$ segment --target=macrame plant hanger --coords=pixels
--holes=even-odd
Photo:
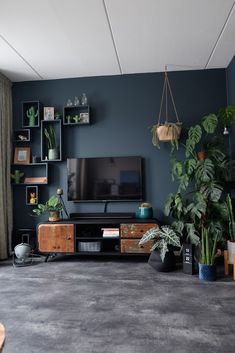
[[[179,120],[179,119],[175,103],[167,73],[167,66],[165,66],[165,75],[163,88],[160,106],[160,108],[157,125],[156,126],[156,132],[158,136],[159,141],[167,141],[178,140],[180,135],[182,123]],[[169,91],[170,98],[173,106],[176,119],[176,123],[170,122],[169,123],[168,112],[168,93]],[[165,120],[164,124],[161,124],[161,118],[163,107],[164,97],[165,99]]]

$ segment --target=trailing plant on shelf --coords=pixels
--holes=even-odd
[[[62,205],[57,196],[53,195],[54,196],[51,196],[45,204],[38,204],[37,208],[36,208],[31,211],[35,214],[33,215],[39,216],[44,214],[48,212],[49,214],[49,221],[56,221],[60,220],[60,213],[62,210]]]
[[[142,237],[138,245],[142,245],[148,242],[153,239],[155,241],[154,242],[150,250],[152,251],[156,250],[156,249],[160,251],[160,255],[162,262],[164,261],[166,253],[169,252],[169,246],[181,247],[180,246],[180,239],[177,233],[169,226],[164,225],[160,227],[154,227],[147,231]]]

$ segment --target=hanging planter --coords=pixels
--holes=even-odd
[[[153,125],[151,131],[153,135],[152,140],[153,145],[160,148],[159,142],[170,142],[172,147],[172,152],[174,149],[178,149],[178,141],[180,137],[182,127],[182,123],[179,120],[178,115],[175,104],[166,69],[165,70],[165,76],[163,88],[161,101],[159,115],[157,124]],[[176,122],[170,122],[168,118],[168,93],[169,91],[171,101],[173,106],[176,120]],[[165,98],[165,122],[161,124],[161,119],[163,102]]]

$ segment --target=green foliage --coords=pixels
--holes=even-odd
[[[231,106],[224,107],[219,109],[218,116],[220,120],[223,124],[223,125],[228,126],[232,125],[235,119],[235,107],[230,105]]]
[[[215,131],[217,127],[218,123],[218,119],[216,115],[214,114],[210,114],[208,115],[203,117],[202,120],[202,125],[207,134],[213,134]]]
[[[24,172],[19,171],[21,170],[16,170],[15,169],[14,174],[11,174],[11,178],[15,181],[16,184],[19,184],[20,183],[20,179],[24,176]]]
[[[158,227],[154,227],[149,230],[144,234],[139,243],[141,245],[151,240],[152,239],[154,239],[154,243],[151,249],[151,251],[157,249],[160,251],[160,255],[163,263],[163,260],[164,262],[166,252],[168,252],[168,245],[171,245],[176,247],[180,247],[180,239],[176,232],[169,226],[163,225],[165,226]]]
[[[38,110],[35,110],[34,106],[31,106],[26,112],[26,114],[29,119],[38,117]]]
[[[60,211],[62,210],[62,206],[60,202],[56,196],[54,195],[49,198],[49,200],[44,204],[38,204],[37,208],[33,209],[32,212],[37,216],[41,215],[49,211]]]
[[[56,144],[56,137],[54,127],[53,129],[52,125],[49,125],[47,129],[46,127],[44,130],[44,133],[46,137],[48,140],[48,149],[56,149],[57,145]]]
[[[231,241],[235,242],[235,223],[234,219],[232,203],[230,195],[228,194],[226,199],[226,203],[228,212],[229,226],[229,234]]]
[[[219,237],[220,234],[218,232],[214,233],[211,232],[211,230],[206,228],[202,227],[201,236],[201,255],[200,262],[201,264],[210,265],[214,265],[216,256],[216,247]]]
[[[178,150],[179,146],[179,136],[181,131],[182,123],[176,122],[178,123],[167,122],[163,125],[169,130],[170,128],[172,132],[172,139],[166,142],[170,142],[171,146],[171,152],[175,151],[173,150]],[[152,144],[159,149],[160,149],[160,141],[158,133],[158,128],[160,125],[158,124],[154,124],[151,129],[152,135]]]

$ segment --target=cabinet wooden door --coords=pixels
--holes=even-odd
[[[153,244],[153,240],[150,240],[149,242],[142,245],[139,245],[139,239],[122,239],[121,242],[121,253],[134,253],[139,254],[137,253],[144,254],[149,254],[150,252],[150,250]]]
[[[57,253],[55,252],[64,253],[71,253],[75,252],[74,229],[74,224],[40,224],[38,227],[38,247],[40,252],[47,252],[52,253],[50,252]]]
[[[159,226],[155,223],[142,223],[136,224],[132,223],[134,224],[121,224],[120,226],[120,230],[121,238],[142,238],[143,234],[149,230],[149,229]]]

